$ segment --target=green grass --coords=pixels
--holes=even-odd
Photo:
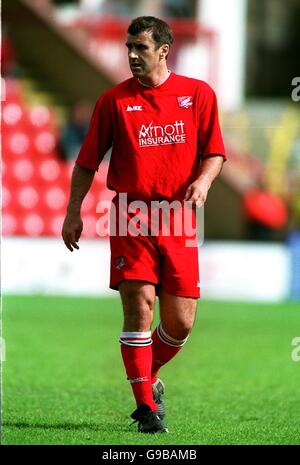
[[[292,362],[291,355],[293,338],[300,335],[300,305],[289,303],[274,305],[199,301],[197,320],[189,342],[173,361],[160,371],[166,384],[167,422],[170,431],[168,435],[144,435],[136,433],[136,425],[130,426],[129,415],[135,408],[131,392],[121,361],[118,339],[122,321],[121,305],[118,299],[6,296],[3,300],[3,336],[6,342],[6,360],[3,365],[2,444],[261,444],[300,444],[299,406],[300,362]]]

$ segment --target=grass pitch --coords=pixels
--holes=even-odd
[[[6,344],[6,360],[3,365],[2,444],[9,444],[270,444],[300,444],[299,409],[300,361],[295,363],[291,357],[293,337],[300,336],[300,305],[291,303],[273,305],[199,301],[197,320],[191,337],[186,346],[170,364],[162,368],[161,375],[166,384],[167,423],[170,431],[168,435],[140,435],[129,417],[135,406],[121,360],[118,338],[122,322],[122,313],[119,299],[8,296],[3,299],[3,334]]]

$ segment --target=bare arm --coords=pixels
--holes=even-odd
[[[199,207],[205,203],[207,196],[209,190],[215,178],[220,174],[224,161],[224,157],[221,155],[214,155],[204,159],[201,165],[199,177],[188,187],[184,199],[186,201],[191,201]]]
[[[72,175],[70,197],[65,218],[62,229],[62,234],[63,240],[67,248],[72,252],[74,248],[79,249],[78,243],[83,228],[83,224],[80,213],[82,203],[91,186],[96,171],[89,170],[80,166],[75,164]]]

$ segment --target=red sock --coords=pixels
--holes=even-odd
[[[153,344],[152,345],[152,359],[151,380],[152,384],[156,381],[158,372],[160,368],[168,362],[180,351],[182,347],[185,343],[187,341],[188,337],[182,340],[177,340],[167,335],[160,324],[154,331],[152,335]]]
[[[157,407],[153,399],[151,380],[152,348],[151,331],[147,332],[122,332],[120,338],[123,361],[129,382],[130,381],[134,396],[136,401],[137,407],[143,404],[147,404],[153,411],[157,411]]]

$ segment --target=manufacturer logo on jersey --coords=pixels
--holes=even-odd
[[[184,126],[184,122],[182,120],[178,121],[176,120],[174,123],[165,125],[164,126],[158,125],[154,125],[152,120],[148,126],[143,124],[140,128],[139,133],[139,144],[141,147],[150,146],[166,145],[170,144],[185,143],[186,141],[186,135]]]
[[[143,107],[141,106],[136,105],[134,106],[127,105],[126,111],[128,112],[139,111],[143,111]]]
[[[115,268],[119,270],[125,265],[125,260],[124,256],[119,256],[121,257],[117,257],[115,261]]]
[[[180,108],[188,108],[193,105],[192,96],[180,96],[182,97],[177,97],[178,104]]]

